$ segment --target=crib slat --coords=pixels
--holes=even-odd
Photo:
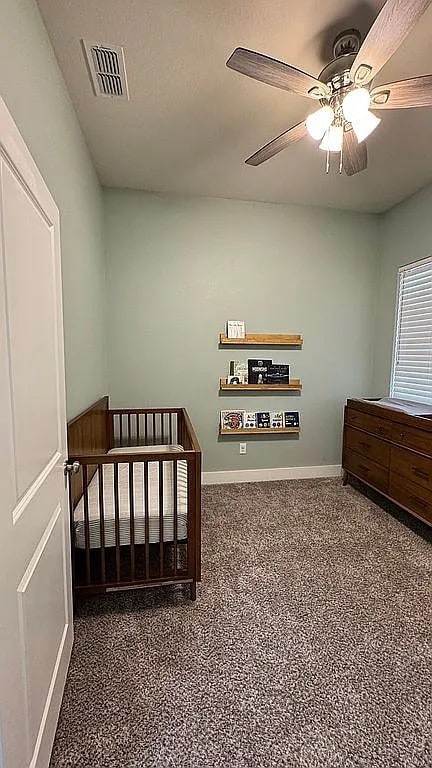
[[[70,526],[70,531],[72,551],[72,576],[73,584],[76,585],[76,545],[75,524],[74,519],[73,496],[73,477],[70,473],[68,476],[68,498],[69,504]]]
[[[131,427],[131,414],[129,413],[127,418],[128,430],[128,444],[130,447],[132,438]]]
[[[140,445],[140,414],[136,414],[136,429],[137,439],[136,441],[137,445]]]
[[[152,433],[152,441],[154,445],[156,442],[156,416],[155,412],[153,412],[152,417],[153,432]]]
[[[119,433],[120,447],[123,446],[123,418],[122,414],[119,414]]]
[[[161,439],[162,437],[161,442],[163,444],[165,444],[165,439],[164,420],[164,413],[161,413]]]
[[[90,549],[90,531],[89,516],[88,493],[88,474],[87,465],[83,464],[82,467],[83,495],[85,538],[85,551],[86,573],[86,583],[88,586],[91,582],[91,572]]]
[[[149,579],[149,494],[149,479],[148,462],[144,462],[144,503],[145,525],[145,575],[146,579]]]
[[[164,478],[163,476],[164,462],[160,460],[158,464],[159,468],[159,562],[160,576],[164,576]]]
[[[188,575],[192,576],[195,582],[196,576],[196,516],[197,500],[195,478],[196,466],[195,459],[187,462],[187,563]]]
[[[169,422],[169,444],[172,445],[172,413],[170,413],[168,414]]]
[[[135,530],[134,526],[135,520],[134,486],[134,466],[133,462],[129,462],[129,506],[130,528],[130,559],[131,575],[132,581],[135,577]]]
[[[174,577],[178,576],[177,575],[178,535],[178,465],[176,460],[173,463],[173,530],[174,552]]]
[[[101,570],[101,580],[104,584],[106,580],[105,542],[104,507],[103,465],[98,464],[97,468],[98,476],[99,506],[100,532],[100,548]]]
[[[148,429],[147,418],[147,414],[144,414],[144,437],[145,445],[148,445]]]
[[[120,529],[119,506],[119,465],[114,463],[114,500],[115,522],[115,546],[116,568],[116,575],[117,581],[120,581],[121,570],[120,565]]]

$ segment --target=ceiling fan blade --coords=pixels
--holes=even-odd
[[[378,86],[371,91],[371,109],[397,109],[421,107],[432,107],[432,75],[425,75],[417,77]]]
[[[367,149],[365,141],[358,143],[353,130],[344,132],[343,157],[343,167],[347,175],[351,176],[364,170],[367,168]]]
[[[359,51],[351,68],[351,80],[358,85],[364,85],[371,81],[395,52],[413,27],[428,7],[432,0],[388,0],[385,4],[376,18]]]
[[[261,148],[246,160],[245,163],[253,166],[257,166],[269,159],[284,149],[290,144],[299,140],[307,134],[306,124],[304,121],[298,124],[297,124],[277,137]]]
[[[227,67],[262,82],[285,90],[292,91],[304,96],[316,99],[324,98],[330,95],[330,88],[312,76],[285,63],[253,51],[238,47],[234,51],[226,63]]]

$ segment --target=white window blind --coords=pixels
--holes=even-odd
[[[428,403],[432,403],[432,257],[399,270],[399,283],[395,341],[390,393],[392,397]]]

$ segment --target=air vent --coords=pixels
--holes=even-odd
[[[94,92],[96,96],[103,96],[113,98],[118,98],[129,99],[129,95],[126,74],[123,48],[119,46],[107,44],[97,44],[81,40]]]

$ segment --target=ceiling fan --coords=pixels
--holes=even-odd
[[[430,4],[432,0],[387,0],[362,43],[360,34],[356,29],[347,30],[338,35],[333,45],[333,60],[325,67],[317,78],[283,62],[244,48],[236,48],[226,63],[227,67],[272,86],[294,92],[319,102],[322,107],[262,147],[245,161],[248,165],[257,166],[308,134],[320,142],[319,146],[326,152],[326,172],[329,172],[330,153],[339,153],[339,173],[343,168],[349,177],[367,168],[367,149],[365,140],[381,121],[371,110],[397,109],[432,106],[432,75],[425,75],[382,85],[372,88],[372,81],[400,45]]]

